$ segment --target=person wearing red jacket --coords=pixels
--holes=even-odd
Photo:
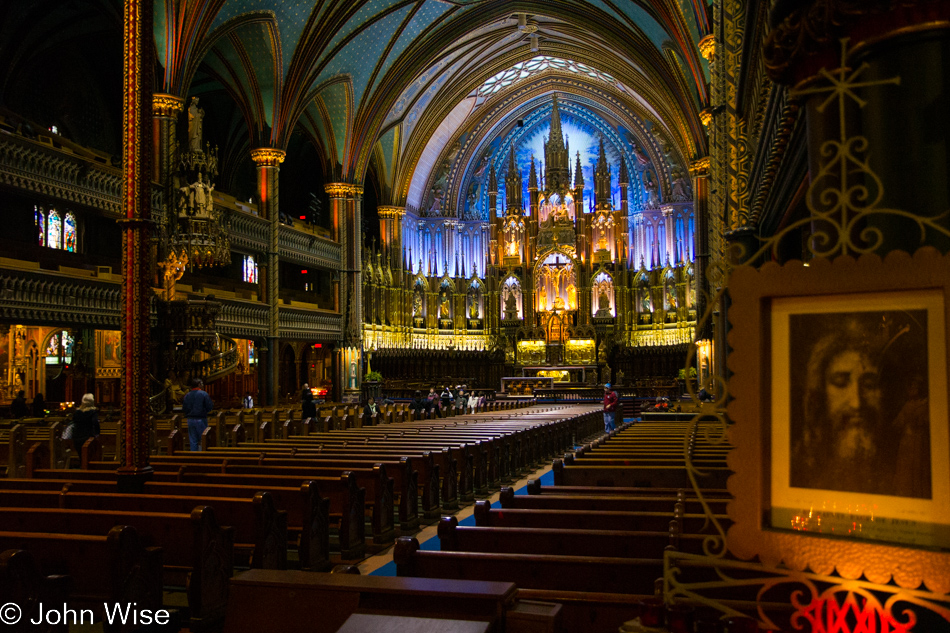
[[[618,404],[619,398],[616,392],[612,390],[611,384],[607,383],[604,387],[604,397],[603,404],[605,431],[608,433],[616,429],[615,418],[616,409]]]

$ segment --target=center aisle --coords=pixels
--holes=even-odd
[[[381,552],[365,560],[357,566],[362,575],[385,576],[396,576],[396,565],[393,561],[392,547]],[[553,472],[550,466],[546,466],[520,479],[513,485],[516,495],[527,495],[526,485],[529,479],[540,479],[543,486],[554,486]],[[421,550],[440,551],[440,541],[437,535],[438,521],[422,530],[415,537],[419,540]],[[474,503],[458,511],[455,515],[458,519],[460,526],[475,526]],[[489,497],[493,508],[500,508],[500,491]]]

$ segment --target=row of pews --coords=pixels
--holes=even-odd
[[[116,462],[102,459],[93,439],[86,442],[81,470],[56,468],[43,441],[29,442],[21,428],[16,439],[27,444],[21,469],[10,469],[11,478],[0,480],[0,586],[22,597],[25,609],[66,601],[76,609],[89,608],[101,619],[104,603],[136,601],[140,608],[161,609],[164,592],[177,590],[187,598],[179,613],[193,630],[219,628],[228,607],[234,569],[251,569],[310,578],[350,576],[319,573],[342,563],[351,565],[456,508],[499,489],[596,433],[603,423],[596,407],[534,406],[428,420],[412,420],[323,431],[304,424],[278,437],[248,432],[226,446],[211,445],[203,454],[174,452],[152,456],[153,476],[138,493],[117,492]],[[236,614],[227,625],[244,621]]]
[[[518,600],[558,604],[550,630],[614,633],[624,624],[642,615],[654,626],[665,612],[653,597],[664,577],[664,553],[668,550],[702,555],[706,539],[715,532],[696,493],[686,480],[685,454],[710,474],[702,479],[702,495],[710,512],[725,529],[730,525],[725,509],[730,497],[725,488],[727,445],[706,442],[700,425],[690,436],[686,423],[622,425],[619,430],[554,461],[555,486],[542,486],[538,480],[530,480],[525,494],[516,494],[511,487],[502,488],[499,508],[484,501],[475,502],[474,526],[462,526],[454,516],[442,518],[438,528],[439,550],[423,549],[414,537],[398,538],[393,555],[399,577],[514,582]],[[687,603],[674,610],[680,620],[673,630],[692,631],[693,620],[705,619],[703,630],[717,630],[719,613],[697,610]],[[736,611],[755,612],[755,596],[742,593],[725,597]],[[679,570],[697,577],[712,577],[708,569]],[[728,630],[743,631],[749,620]],[[642,606],[650,604],[648,617]]]
[[[233,446],[247,441],[260,442],[313,433],[415,421],[417,417],[407,403],[381,404],[376,414],[367,415],[362,407],[332,403],[318,407],[318,417],[302,419],[300,407],[268,409],[238,409],[213,412],[201,441],[202,449]],[[61,438],[70,420],[63,417],[16,420],[0,420],[0,476],[10,473],[18,477],[25,476],[28,461],[48,460],[52,468],[64,468],[73,465],[85,468],[88,461],[116,460],[117,448],[123,441],[124,425],[111,411],[100,419],[100,437],[82,447],[73,446],[72,441]],[[187,421],[179,414],[152,417],[147,431],[151,455],[177,454],[189,450]],[[513,399],[486,402],[479,406],[477,413],[501,413],[532,405],[534,401]],[[37,441],[46,445],[30,460],[26,460],[26,453]],[[433,411],[422,416],[429,419],[438,418],[439,413]],[[443,412],[446,417],[456,417],[456,410]]]

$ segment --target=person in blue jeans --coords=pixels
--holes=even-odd
[[[191,390],[183,397],[182,408],[183,414],[187,420],[189,435],[190,451],[201,451],[201,437],[208,425],[207,416],[213,409],[213,402],[209,395],[202,389],[203,383],[202,379],[194,378],[191,383]]]
[[[616,429],[615,420],[615,414],[619,398],[616,392],[612,390],[611,384],[607,383],[604,387],[604,397],[603,404],[605,431],[608,433]]]

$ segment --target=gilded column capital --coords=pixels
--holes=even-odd
[[[349,198],[362,197],[364,187],[348,183],[329,183],[325,185],[325,190],[331,198]]]
[[[264,147],[251,150],[250,155],[252,159],[258,167],[278,167],[284,160],[286,156],[286,151],[275,148],[270,148]]]
[[[157,93],[152,95],[152,105],[153,115],[161,117],[173,118],[178,116],[184,109],[184,99],[174,95]]]
[[[710,167],[710,157],[706,156],[698,159],[692,162],[689,167],[689,170],[691,174],[697,177],[704,177],[708,175]]]
[[[332,198],[346,198],[349,191],[350,185],[346,183],[329,183],[325,185],[325,192]]]
[[[707,61],[712,62],[715,58],[717,46],[716,45],[715,36],[711,33],[703,37],[698,43],[698,47],[701,54]]]
[[[708,107],[699,112],[699,117],[702,124],[707,127],[711,124],[713,117],[713,113],[712,108]]]
[[[379,206],[377,209],[379,217],[385,219],[397,219],[405,215],[405,207],[391,206]]]

